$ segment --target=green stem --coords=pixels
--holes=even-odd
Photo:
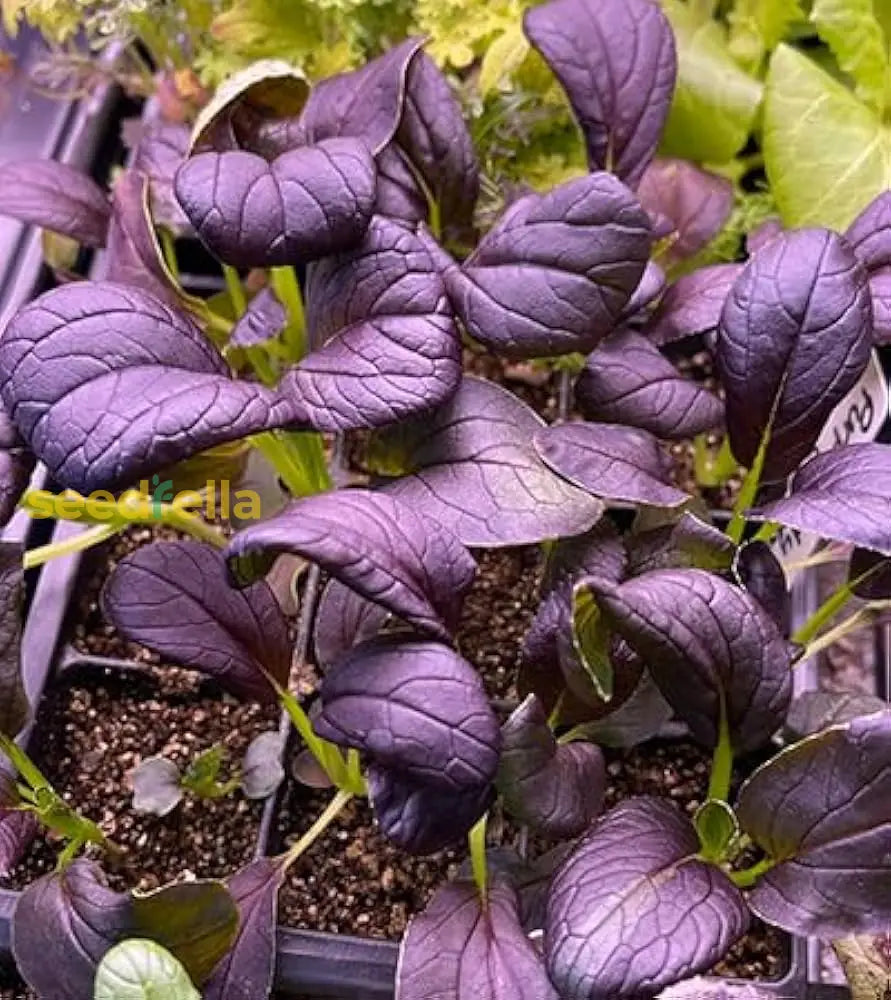
[[[733,751],[730,737],[725,698],[721,693],[720,703],[719,739],[713,755],[708,797],[726,802],[728,798],[731,784],[733,763]]]
[[[324,461],[323,446],[319,435],[309,431],[299,437],[276,431],[269,431],[253,436],[252,441],[275,469],[293,497],[297,498],[316,494],[331,489],[331,484]],[[317,454],[321,450],[321,469]]]
[[[229,265],[223,264],[223,272],[226,286],[235,316],[238,318],[242,316],[247,308],[247,300],[241,280],[236,269]]]
[[[870,621],[878,609],[887,607],[889,602],[882,601],[860,608],[836,626],[828,630],[808,644],[793,662],[793,667],[812,658],[859,627],[864,623]]]
[[[475,824],[468,836],[468,840],[473,874],[481,899],[485,905],[487,899],[488,887],[488,875],[486,855],[486,839],[488,812]]]
[[[92,527],[84,531],[58,542],[53,542],[28,551],[24,554],[23,565],[25,569],[31,569],[42,565],[51,560],[85,550],[110,538],[121,530],[121,525],[101,524]]]
[[[160,519],[161,523],[185,533],[198,540],[220,549],[225,548],[229,540],[217,527],[208,523],[198,516],[189,514],[169,505],[163,505]]]
[[[781,524],[777,522],[765,522],[759,529],[753,537],[753,541],[761,541],[767,543],[771,542],[781,529]]]
[[[705,487],[718,487],[724,484],[737,472],[739,467],[730,449],[729,439],[725,438],[716,454],[708,444],[706,434],[699,434],[694,439],[694,472],[697,483]]]
[[[763,437],[753,464],[747,473],[735,502],[731,520],[726,530],[727,535],[736,545],[741,542],[746,526],[745,512],[751,507],[758,490],[770,438],[770,429],[768,428]]]
[[[176,254],[175,239],[172,233],[166,227],[162,227],[158,230],[159,234],[161,247],[166,265],[177,285],[180,285],[180,273]]]
[[[740,871],[728,873],[731,880],[738,888],[748,888],[754,885],[759,877],[772,869],[777,863],[773,858],[766,857],[749,868]]]
[[[320,837],[340,814],[353,797],[351,792],[340,790],[313,824],[286,853],[283,858],[283,863],[286,868],[294,864]]]
[[[295,271],[291,266],[271,268],[270,279],[275,293],[288,312],[288,321],[284,333],[284,342],[288,352],[289,359],[293,362],[300,361],[305,355],[307,350],[304,307],[302,295]]]
[[[801,645],[807,645],[832,618],[855,596],[852,589],[852,581],[845,581],[829,596],[792,636],[792,641]]]

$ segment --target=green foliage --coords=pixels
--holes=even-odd
[[[94,1000],[200,1000],[200,996],[182,965],[172,954],[160,945],[151,940],[134,938],[124,941],[109,950],[103,958],[97,970],[94,991]]]
[[[891,39],[886,37],[874,7],[887,6],[887,0],[868,0],[814,0],[811,16],[819,34],[833,52],[841,69],[851,77],[855,85],[855,92],[861,100],[880,115],[891,102],[891,63],[888,58]]]
[[[728,16],[730,27],[728,50],[741,66],[750,72],[757,72],[761,66],[765,55],[773,50],[786,36],[793,24],[804,20],[805,15],[799,0],[735,0]]]

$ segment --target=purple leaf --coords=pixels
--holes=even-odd
[[[689,511],[684,511],[676,522],[634,533],[627,537],[628,561],[627,576],[632,577],[656,569],[696,568],[720,571],[731,568],[736,548],[725,533],[701,520]]]
[[[246,348],[260,346],[277,337],[287,324],[287,313],[272,288],[268,287],[261,290],[251,301],[246,311],[238,320],[233,328],[228,343],[230,347]]]
[[[441,788],[411,778],[397,771],[372,764],[367,770],[369,797],[378,824],[384,835],[401,849],[418,856],[433,854],[462,840],[491,805],[495,797],[494,786],[487,784],[459,790]]]
[[[239,911],[239,925],[235,939],[229,951],[215,969],[203,992],[203,1000],[259,1000],[269,995],[274,981],[276,946],[276,922],[278,894],[286,873],[286,868],[278,858],[260,858],[244,866],[227,880],[227,887]]]
[[[189,154],[190,128],[185,124],[162,121],[145,124],[139,121],[137,133],[129,136],[133,151],[132,169],[148,177],[151,209],[150,216],[157,225],[164,226],[176,235],[191,235],[191,225],[177,202],[173,188],[173,182],[176,171]],[[125,142],[129,139],[125,123]]]
[[[34,812],[18,808],[20,801],[16,783],[16,778],[8,765],[0,762],[0,876],[8,876],[11,870],[22,860],[40,829],[40,824]]]
[[[671,484],[670,465],[657,440],[645,431],[611,424],[571,423],[546,428],[535,434],[535,447],[546,464],[574,485],[605,498],[660,507],[676,507],[688,501],[689,496]]]
[[[616,706],[618,693],[614,694],[613,701],[604,704],[599,711],[574,719],[566,719],[567,724],[582,722],[585,738],[601,746],[631,748],[658,736],[674,716],[673,710],[662,696],[649,671],[644,670],[639,677],[637,685],[629,696]]]
[[[400,223],[376,216],[361,243],[351,252],[328,258],[309,268],[307,322],[313,351],[284,378],[282,389],[300,398],[314,427],[333,431],[381,426],[431,410],[453,396],[462,376],[460,339],[437,265],[426,241]]]
[[[317,665],[323,670],[327,670],[341,657],[359,643],[375,637],[391,616],[383,606],[365,598],[336,579],[330,581],[323,592],[315,615],[314,639]]]
[[[118,564],[102,591],[103,614],[128,638],[151,647],[167,659],[204,672],[238,697],[274,702],[276,695],[265,675],[270,675],[281,685],[287,685],[292,652],[287,623],[270,588],[262,581],[238,592],[229,586],[225,560],[219,551],[192,541],[154,543],[130,554]]]
[[[812,449],[831,411],[860,377],[868,363],[871,344],[872,311],[865,272],[844,239],[826,230],[811,229],[783,233],[758,252],[748,263],[732,287],[721,316],[716,352],[717,366],[726,395],[727,423],[733,454],[744,466],[751,467],[766,435],[768,439],[762,476],[765,482],[780,480],[793,471]]]
[[[461,268],[449,267],[444,276],[455,310],[472,337],[500,356],[514,358],[547,357],[590,350],[616,325],[641,280],[650,250],[649,220],[629,190],[612,175],[597,172],[567,182],[545,194],[530,194],[514,202]]]
[[[135,812],[152,814],[161,817],[168,815],[179,805],[184,796],[184,790],[181,784],[181,775],[178,767],[174,762],[162,756],[144,757],[129,776],[133,792],[132,807]]]
[[[69,237],[90,247],[104,247],[110,212],[109,203],[102,189],[88,176],[79,170],[54,160],[38,160],[9,162],[0,166],[0,214],[10,216],[26,223],[34,224]]]
[[[463,600],[474,578],[476,562],[454,535],[431,518],[392,497],[362,489],[350,489],[308,497],[291,503],[284,511],[269,520],[252,525],[237,534],[224,552],[237,579],[243,583],[253,578],[250,568],[243,574],[244,558],[263,552],[298,554],[315,562],[346,585],[429,635],[447,642],[458,621]]]
[[[733,567],[734,575],[739,582],[762,606],[774,620],[783,636],[788,638],[791,630],[792,608],[791,595],[783,567],[767,543],[760,541],[751,541],[738,550]]]
[[[656,159],[649,166],[640,181],[638,194],[642,207],[653,217],[661,215],[670,219],[673,227],[673,239],[665,255],[668,263],[678,263],[698,253],[721,231],[733,208],[734,190],[731,180],[701,169],[688,161],[676,159]]]
[[[746,249],[749,256],[753,255],[782,233],[784,229],[782,222],[778,217],[773,216],[766,219],[746,236]]]
[[[648,262],[638,285],[628,302],[620,317],[620,321],[630,321],[634,319],[661,296],[665,288],[666,282],[665,272],[660,266],[651,261]]]
[[[401,1000],[560,1000],[548,979],[541,958],[520,924],[516,891],[500,878],[489,886],[485,908],[481,903],[476,885],[471,881],[460,881],[445,885],[437,891],[423,912],[411,921],[402,942],[396,976],[396,997]]]
[[[23,547],[20,543],[0,542],[0,732],[12,740],[29,720],[30,708],[22,677],[21,666],[21,643],[24,608],[24,590]]]
[[[204,245],[223,262],[238,267],[264,267],[304,263],[347,250],[359,243],[370,221],[374,205],[376,173],[372,157],[361,140],[339,137],[284,153],[270,163],[256,154],[240,151],[201,153],[188,159],[176,173],[175,194]]]
[[[791,646],[784,640],[772,618],[751,595],[716,575],[698,569],[652,571],[617,585],[602,580],[590,581],[603,614],[647,663],[663,695],[686,722],[697,740],[713,748],[717,742],[722,699],[725,705],[733,750],[742,753],[760,748],[781,727],[791,696]]]
[[[888,703],[874,695],[846,692],[816,690],[803,692],[794,699],[788,712],[784,728],[784,736],[789,743],[818,733],[831,726],[850,722],[851,720],[885,710]]]
[[[633,187],[637,185],[654,154],[665,124],[674,89],[677,64],[672,28],[656,3],[646,0],[553,0],[528,10],[524,17],[524,32],[551,67],[566,92],[585,139],[590,168],[611,170]]]
[[[631,330],[623,329],[608,336],[589,356],[575,386],[576,401],[587,419],[642,428],[662,438],[670,439],[691,437],[720,425],[723,419],[723,404],[715,395],[680,374],[677,370],[649,339]]]
[[[315,143],[336,136],[361,137],[375,154],[379,153],[396,137],[405,105],[409,68],[424,44],[421,38],[410,38],[359,69],[328,78],[314,88],[300,118],[304,142]]]
[[[888,837],[891,826],[891,711],[887,710],[831,728],[792,745],[756,771],[741,789],[737,811],[741,827],[776,863],[758,882],[749,897],[749,905],[762,919],[797,934],[831,939],[886,930],[891,912],[891,864],[888,853]]]
[[[29,484],[36,461],[33,455],[26,447],[4,408],[0,407],[0,527],[5,526],[13,516],[19,500]]]
[[[710,332],[718,327],[723,307],[731,288],[743,269],[742,264],[719,264],[701,268],[680,278],[670,286],[643,332],[659,347],[696,335]]]
[[[748,513],[753,520],[773,521],[829,539],[848,542],[885,555],[891,555],[891,447],[881,444],[866,443],[847,446],[817,455],[802,465],[792,478],[789,495]]]
[[[503,747],[497,782],[506,810],[516,819],[530,826],[534,830],[552,838],[568,838],[580,835],[602,809],[606,785],[606,770],[602,752],[594,744],[579,742],[559,745],[550,728],[542,705],[535,695],[529,695],[512,714],[502,728]]]
[[[773,991],[754,985],[727,983],[715,978],[701,978],[697,977],[670,987],[659,994],[657,1000],[773,1000],[777,996]]]
[[[129,486],[136,480],[209,448],[276,426],[299,422],[303,415],[298,402],[278,397],[258,384],[234,382],[221,357],[194,322],[141,290],[110,283],[83,282],[50,290],[19,311],[0,336],[0,390],[6,408],[29,447],[43,461],[59,484],[86,494],[96,489]]]
[[[422,50],[415,54],[408,69],[403,113],[396,140],[411,162],[437,206],[447,234],[460,238],[473,231],[474,208],[479,194],[479,165],[460,105],[444,76],[430,57]]]
[[[443,790],[456,792],[489,784],[495,777],[501,743],[499,727],[478,674],[467,662],[443,644],[389,635],[358,645],[326,675],[320,690],[322,709],[314,724],[318,736],[338,745],[357,748],[368,754],[374,762],[403,772],[406,776]]]
[[[428,198],[420,187],[413,167],[406,154],[396,143],[392,143],[377,155],[377,194],[375,206],[375,213],[415,225],[428,219],[429,208]]]
[[[545,944],[548,971],[563,1000],[619,1000],[649,995],[681,977],[710,968],[747,929],[749,919],[743,896],[720,869],[697,859],[699,844],[693,825],[670,803],[656,798],[632,798],[600,818],[555,875],[548,902]]]
[[[465,545],[485,547],[526,544],[585,532],[599,519],[604,505],[551,472],[536,453],[531,438],[545,426],[543,421],[511,392],[484,380],[465,376],[454,398],[429,417],[413,419],[377,436],[373,447],[394,461],[405,474],[383,486],[387,493],[430,514],[456,534]]]
[[[181,297],[163,259],[149,214],[148,197],[148,182],[145,176],[132,170],[124,170],[115,181],[112,197],[112,215],[108,230],[105,278],[110,281],[140,289],[152,295],[169,306],[176,308],[182,305]]]
[[[846,232],[846,237],[858,258],[866,269],[868,275],[873,307],[873,339],[875,344],[885,344],[891,341],[891,192],[886,191],[873,200],[853,222]]]

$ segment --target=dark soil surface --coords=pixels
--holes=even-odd
[[[515,394],[549,423],[554,421],[558,414],[558,395],[557,388],[559,375],[547,367],[529,362],[508,361],[487,353],[480,353],[465,349],[464,356],[464,369],[466,373],[482,377],[501,385]]]

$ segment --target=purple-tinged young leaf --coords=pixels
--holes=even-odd
[[[648,338],[631,330],[623,329],[608,336],[589,356],[575,386],[576,401],[585,417],[589,420],[623,424],[641,428],[664,439],[689,438],[720,425],[723,419],[724,404],[715,395],[681,374]]]
[[[649,671],[644,669],[631,695],[616,707],[617,694],[597,712],[591,712],[587,719],[583,716],[565,718],[561,710],[561,721],[569,725],[581,725],[584,738],[601,746],[631,748],[658,736],[674,716],[674,711],[662,696]]]
[[[672,222],[672,242],[665,254],[668,263],[677,263],[693,256],[701,250],[721,231],[733,208],[734,190],[731,180],[701,169],[688,161],[676,159],[656,159],[649,166],[640,181],[638,194],[642,207],[653,217],[660,215],[667,217]]]
[[[25,855],[41,827],[34,812],[19,809],[20,800],[16,783],[16,778],[6,763],[2,762],[0,766],[0,876],[6,877]]]
[[[0,407],[0,527],[5,526],[13,516],[19,500],[29,484],[36,461],[32,453],[27,449],[18,432],[4,408]]]
[[[230,347],[244,348],[255,347],[266,343],[276,338],[287,324],[287,312],[270,286],[255,295],[244,314],[240,317],[233,328],[228,343]]]
[[[671,472],[669,463],[657,440],[646,431],[611,424],[571,423],[544,428],[535,435],[534,443],[539,454],[547,465],[574,485],[605,498],[660,507],[676,507],[689,500],[689,496],[671,484]]]
[[[435,894],[424,911],[410,922],[401,946],[396,976],[396,1000],[560,1000],[549,980],[540,957],[520,924],[517,894],[504,879],[495,879],[489,887],[485,908],[474,882],[463,880],[444,885]]]
[[[609,169],[635,188],[656,151],[666,120],[675,85],[677,62],[672,29],[658,5],[650,0],[554,0],[527,10],[524,17],[524,30],[531,43],[541,52],[566,92],[585,139],[590,169]]]
[[[776,994],[772,991],[754,985],[726,983],[716,978],[704,978],[696,977],[670,987],[659,994],[657,1000],[774,1000]]]
[[[721,870],[696,858],[700,846],[694,828],[672,803],[656,798],[632,798],[599,819],[555,875],[549,896],[545,937],[546,966],[562,1000],[621,1000],[646,996],[684,976],[709,969],[747,929],[749,918],[742,894]]]
[[[746,236],[746,249],[749,256],[753,255],[782,233],[784,229],[782,222],[778,217],[769,217]]]
[[[136,120],[136,129],[128,129],[126,122],[124,126],[124,140],[133,150],[132,169],[145,175],[149,181],[151,211],[150,216],[157,225],[163,226],[176,235],[186,236],[192,234],[191,225],[179,205],[173,192],[173,180],[176,171],[188,155],[190,132],[189,127],[185,124],[160,121],[147,124]]]
[[[873,339],[875,344],[885,344],[891,341],[891,192],[886,191],[873,200],[854,221],[845,234],[855,253],[867,271],[873,307]]]
[[[536,453],[531,438],[545,426],[537,414],[510,392],[481,378],[465,377],[453,398],[430,416],[411,420],[376,436],[372,449],[405,475],[386,483],[383,488],[390,495],[429,514],[456,534],[465,545],[488,547],[531,544],[548,539],[579,534],[591,528],[603,512],[603,503],[551,472]]]
[[[651,261],[646,266],[642,277],[637,287],[628,302],[620,317],[620,321],[632,321],[658,298],[662,295],[666,285],[666,274],[660,266]]]
[[[796,697],[791,704],[782,733],[788,743],[820,732],[830,726],[847,723],[856,718],[883,711],[887,708],[887,702],[877,696],[867,694],[818,690],[804,692]]]
[[[359,69],[328,78],[314,88],[300,119],[305,142],[314,143],[336,136],[361,137],[374,154],[381,152],[396,136],[404,111],[410,65],[422,48],[423,39],[410,38]]]
[[[719,264],[701,268],[680,278],[670,286],[643,332],[659,347],[693,336],[710,332],[718,327],[723,307],[731,288],[743,269],[742,264]]]
[[[256,578],[251,558],[259,553],[295,553],[317,563],[343,583],[429,635],[447,642],[458,621],[463,600],[472,583],[477,568],[474,559],[453,534],[425,514],[389,496],[362,489],[351,489],[316,495],[292,502],[284,511],[269,520],[255,524],[238,533],[224,552],[234,576],[240,584]]]
[[[502,726],[503,749],[496,783],[508,813],[534,830],[552,838],[568,838],[580,835],[601,811],[606,787],[606,770],[603,756],[599,748],[589,743],[575,742],[559,746],[550,728],[542,705],[535,695],[529,695]]]
[[[281,736],[276,730],[267,730],[259,734],[251,740],[242,759],[241,770],[241,788],[246,797],[253,799],[265,799],[272,795],[284,780],[285,775],[281,760],[283,749]]]
[[[318,735],[338,745],[353,747],[367,753],[373,761],[441,790],[456,792],[487,785],[495,778],[501,744],[500,730],[477,672],[463,659],[443,644],[392,636],[371,640],[356,647],[325,676],[320,692],[322,709],[314,724]]]
[[[631,193],[617,178],[602,172],[569,181],[545,194],[530,194],[513,203],[462,267],[448,267],[444,275],[451,300],[469,335],[500,356],[512,358],[552,357],[577,351],[589,351],[616,325],[641,280],[650,250],[649,220]]]
[[[787,476],[809,454],[834,407],[860,378],[868,362],[871,346],[872,312],[866,273],[845,240],[828,230],[808,229],[787,232],[774,239],[751,259],[733,285],[722,312],[716,348],[716,363],[725,392],[728,433],[734,456],[745,466],[752,467],[765,435],[769,434],[761,480],[771,483]]]
[[[398,771],[372,764],[366,774],[370,801],[381,832],[400,849],[417,856],[433,854],[462,840],[492,804],[495,798],[495,787],[490,784],[471,787],[457,791],[450,789],[446,790],[409,777]]]
[[[10,162],[0,166],[0,213],[69,237],[85,245],[97,248],[105,245],[110,212],[109,204],[104,192],[89,176],[70,166],[51,159],[36,159]]]
[[[161,817],[168,815],[177,807],[184,797],[184,790],[181,784],[181,775],[178,767],[174,762],[162,756],[151,756],[143,759],[131,773],[130,778],[133,791],[132,807],[135,812],[152,814]]]
[[[751,541],[738,549],[733,566],[733,573],[738,582],[756,599],[773,619],[783,636],[788,638],[791,630],[792,607],[790,590],[783,567],[767,543],[760,541]]]
[[[846,446],[815,456],[802,465],[792,478],[789,495],[748,513],[753,520],[773,521],[829,539],[847,542],[891,557],[891,447],[883,444],[865,443]]]
[[[418,51],[410,62],[407,75],[404,108],[396,140],[413,165],[438,209],[446,233],[459,238],[473,232],[473,215],[480,188],[479,166],[471,137],[466,126],[461,107],[444,76],[430,57],[423,51]]]
[[[590,531],[576,536],[558,539],[548,550],[542,584],[542,596],[548,595],[559,589],[570,590],[575,581],[582,575],[593,573],[617,582],[624,577],[627,565],[627,555],[622,537],[610,519],[604,519],[597,523]]]
[[[402,224],[376,215],[361,243],[353,251],[325,259],[309,268],[307,324],[313,351],[283,379],[282,389],[300,399],[314,427],[332,431],[382,426],[428,411],[451,398],[461,381],[461,352],[460,339],[437,264],[427,242]]]
[[[809,736],[781,752],[750,777],[740,792],[737,814],[743,831],[777,863],[758,882],[749,895],[749,905],[759,917],[792,933],[829,939],[887,930],[891,913],[891,869],[888,848],[891,825],[891,709]]]
[[[270,588],[262,580],[241,591],[230,588],[224,556],[213,548],[191,541],[154,543],[130,554],[119,563],[103,588],[101,599],[104,615],[129,639],[143,643],[174,662],[204,672],[238,697],[266,702],[275,700],[275,693],[264,672],[286,686],[292,657],[287,623]]]
[[[676,522],[634,533],[626,538],[628,554],[627,576],[631,577],[657,569],[695,568],[719,571],[729,569],[734,557],[735,547],[726,534],[685,510]]]
[[[21,643],[24,597],[23,545],[11,542],[0,542],[0,733],[13,740],[28,721],[30,708],[21,673]]]
[[[324,671],[328,669],[341,657],[359,643],[375,637],[391,616],[384,607],[366,598],[335,579],[326,584],[315,615],[314,640],[317,665]]]
[[[238,931],[231,948],[216,968],[203,991],[203,1000],[259,1000],[269,995],[274,981],[276,946],[276,923],[278,894],[286,873],[286,868],[278,858],[260,858],[244,866],[228,879],[226,885],[239,911]]]
[[[348,250],[361,241],[374,209],[376,172],[373,159],[363,141],[338,137],[282,154],[270,163],[254,153],[239,151],[201,153],[188,159],[176,173],[174,192],[204,245],[223,262],[236,267],[264,267],[305,263]]]
[[[429,208],[428,199],[419,185],[413,168],[406,155],[394,142],[376,156],[377,172],[377,194],[375,206],[375,213],[405,222],[413,226],[428,219]]]
[[[19,311],[0,337],[0,389],[5,407],[31,450],[48,466],[56,483],[83,493],[123,487],[199,452],[274,427],[302,421],[300,403],[275,394],[255,383],[235,382],[217,351],[192,321],[141,290],[106,282],[83,282],[50,290]]]
[[[604,615],[648,665],[664,697],[688,724],[695,738],[710,748],[717,745],[722,698],[725,703],[732,747],[739,754],[760,748],[782,725],[791,696],[791,648],[765,609],[750,594],[714,574],[697,569],[652,571],[617,585],[601,580],[589,581]]]

